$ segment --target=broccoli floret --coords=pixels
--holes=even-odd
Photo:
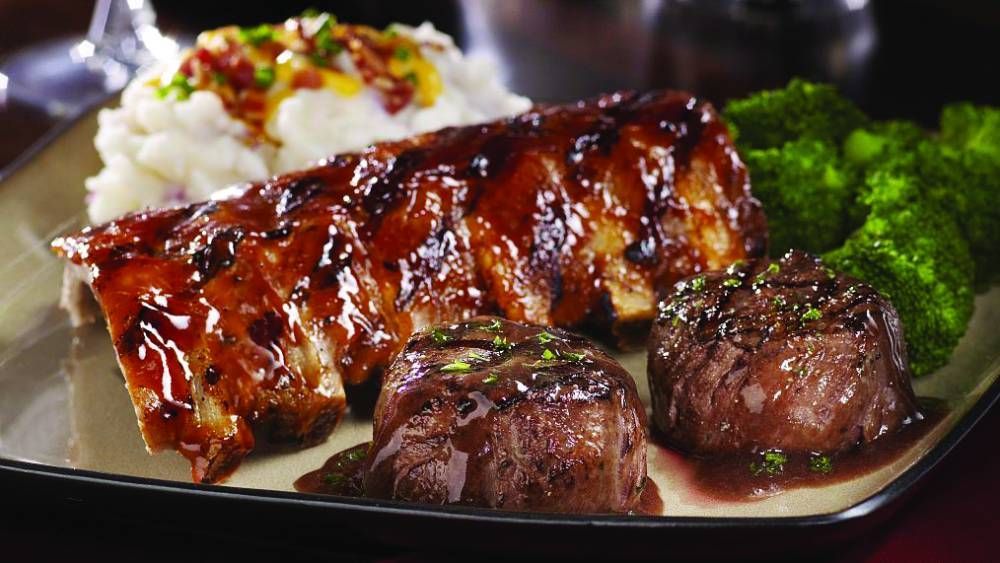
[[[868,119],[855,105],[839,94],[833,86],[808,82],[800,79],[792,79],[784,89],[758,92],[746,98],[732,101],[725,107],[724,117],[732,127],[738,146],[743,149],[753,148],[762,149],[782,146],[786,142],[803,137],[824,140],[839,145],[850,132],[866,125]]]
[[[859,190],[857,202],[850,213],[852,217],[863,216],[872,208],[872,201],[887,197],[898,202],[901,196],[894,193],[890,194],[883,185],[879,191],[872,186],[881,186],[880,182],[870,180],[889,173],[914,179],[907,183],[907,202],[924,202],[949,213],[958,225],[976,263],[976,280],[983,283],[995,276],[1000,270],[1000,205],[1000,166],[989,157],[979,152],[955,149],[933,140],[925,139],[914,146],[880,158],[879,163],[869,168],[868,179]]]
[[[960,103],[947,106],[942,111],[940,122],[941,139],[944,143],[957,149],[975,152],[987,157],[995,163],[1000,161],[1000,108],[978,106],[968,103]]]
[[[1000,269],[1000,188],[1000,164],[985,155],[971,151],[958,152],[936,144],[928,143],[920,146],[914,154],[915,168],[926,186],[928,198],[950,212],[960,227],[975,260],[977,281],[983,282],[993,277]]]
[[[807,250],[816,253],[824,252],[840,244],[848,234],[847,212],[854,199],[857,186],[856,171],[841,162],[836,146],[824,141],[803,138],[786,143],[779,148],[752,149],[745,152],[744,157],[750,171],[754,194],[763,204],[769,219],[770,235],[770,249],[772,256],[780,256],[792,248]]]
[[[876,159],[887,155],[892,156],[911,150],[927,137],[924,130],[915,123],[906,121],[889,121],[875,123],[863,128],[856,129],[848,135],[843,144],[844,159],[855,166],[867,166],[873,163]]]
[[[919,177],[898,167],[886,167],[870,173],[866,180],[869,190],[864,199],[871,211],[863,225],[849,237],[843,246],[824,255],[827,264],[869,283],[889,299],[900,315],[908,348],[911,369],[915,375],[927,374],[947,362],[955,345],[964,333],[973,309],[972,285],[974,268],[971,254],[958,225],[950,212],[923,196],[924,188]]]
[[[842,147],[844,161],[856,169],[861,170],[880,165],[885,162],[907,157],[910,153],[926,136],[922,128],[912,122],[902,121],[874,122],[865,127],[854,130],[846,138]],[[868,212],[868,206],[862,202],[866,189],[862,186],[847,207],[848,225],[852,231],[864,222]],[[864,176],[863,172],[858,176]]]

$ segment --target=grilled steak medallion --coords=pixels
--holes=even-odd
[[[555,329],[483,317],[415,334],[388,369],[374,419],[374,440],[363,485],[367,496],[441,504],[462,504],[509,509],[569,512],[626,512],[635,506],[646,480],[646,417],[632,378],[617,362],[581,337]]]
[[[755,261],[679,281],[674,295],[661,303],[649,345],[648,374],[655,422],[670,443],[684,450],[706,454],[757,451],[772,448],[802,452],[840,452],[898,429],[919,414],[911,385],[906,353],[898,316],[889,302],[868,285],[825,268],[817,258],[793,250],[777,262]]]
[[[750,196],[746,171],[710,105],[682,93],[645,94],[616,94],[573,105],[538,109],[502,122],[444,130],[398,142],[377,144],[360,153],[339,156],[318,167],[240,188],[228,199],[131,215],[54,241],[55,250],[79,267],[103,308],[148,449],[176,448],[192,460],[195,481],[215,481],[225,476],[254,445],[251,426],[267,425],[276,439],[314,442],[326,436],[345,407],[344,383],[360,383],[385,366],[415,329],[493,312],[517,320],[570,327],[583,325],[620,335],[654,316],[657,291],[692,273],[764,253],[766,224],[758,202]]]

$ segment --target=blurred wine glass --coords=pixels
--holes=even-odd
[[[28,47],[11,55],[0,66],[0,104],[9,99],[39,109],[56,118],[72,117],[102,100],[111,93],[124,87],[140,67],[175,56],[178,50],[177,42],[161,33],[155,25],[156,17],[150,0],[97,0],[86,36],[56,39]]]

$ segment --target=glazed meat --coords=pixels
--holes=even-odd
[[[414,335],[388,369],[374,418],[374,439],[364,480],[366,496],[440,504],[462,504],[506,509],[569,512],[625,512],[633,508],[646,481],[646,415],[630,375],[614,360],[583,338],[557,329],[481,317],[463,323],[443,326]]]
[[[767,227],[760,206],[750,195],[746,172],[712,107],[685,94],[668,92],[645,95],[617,94],[568,106],[543,108],[501,122],[445,130],[336,157],[316,168],[233,189],[226,198],[186,207],[133,214],[55,241],[54,248],[79,268],[103,308],[148,449],[176,448],[192,460],[195,481],[215,481],[225,476],[254,445],[253,427],[268,427],[274,439],[312,443],[327,435],[345,406],[344,386],[379,374],[415,329],[489,313],[547,325],[580,326],[621,337],[654,318],[657,292],[686,275],[764,253]]]
[[[777,262],[753,261],[678,282],[674,295],[661,303],[650,341],[648,371],[655,423],[671,444],[688,451],[705,454],[758,451],[773,448],[795,452],[837,453],[894,431],[918,416],[899,319],[891,304],[868,285],[825,268],[817,258],[793,250]]]

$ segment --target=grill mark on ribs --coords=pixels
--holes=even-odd
[[[762,254],[766,244],[765,220],[722,123],[709,105],[677,91],[641,95],[620,93],[566,106],[539,107],[523,115],[483,125],[446,129],[397,142],[376,144],[357,154],[341,155],[313,169],[246,186],[233,198],[180,208],[134,214],[56,241],[55,250],[85,269],[108,321],[144,438],[151,449],[175,448],[191,458],[196,480],[220,481],[253,446],[252,425],[271,428],[273,436],[312,444],[330,430],[345,406],[344,382],[361,383],[387,365],[411,333],[429,324],[497,313],[524,321],[586,327],[617,336],[620,323],[649,322],[655,315],[655,295],[681,277],[747,257],[747,248]],[[142,350],[145,334],[137,331],[138,303],[167,303],[157,323],[171,339],[162,356]],[[173,385],[180,399],[195,388],[193,409],[164,419],[159,412]],[[642,178],[644,165],[656,166],[656,181]],[[685,196],[675,188],[681,180],[698,189]],[[720,171],[713,176],[691,172],[696,168]],[[698,216],[687,211],[697,203]],[[699,234],[711,230],[711,241]]]

